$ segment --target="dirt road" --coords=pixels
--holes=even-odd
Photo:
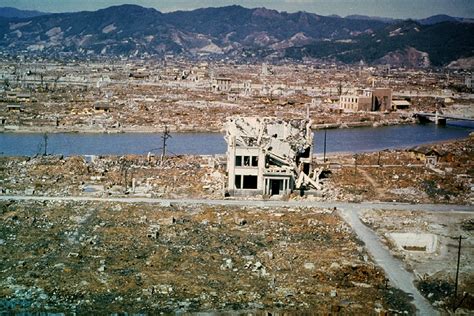
[[[415,278],[413,274],[405,270],[403,263],[399,260],[391,255],[389,251],[380,241],[377,235],[360,221],[358,212],[363,209],[357,206],[344,209],[340,209],[341,215],[352,228],[359,238],[364,242],[367,249],[375,262],[384,269],[387,277],[393,286],[400,289],[405,292],[411,294],[414,300],[414,303],[420,315],[436,315],[437,313],[427,300],[423,297],[415,286],[413,282]]]
[[[48,196],[6,195],[0,195],[0,200],[28,200],[51,201],[91,201],[110,202],[133,203],[140,203],[161,204],[165,205],[172,204],[195,204],[239,206],[278,207],[294,207],[298,206],[326,208],[337,208],[350,209],[354,207],[361,208],[389,210],[405,210],[418,211],[441,212],[465,212],[474,213],[474,206],[470,205],[438,204],[419,204],[380,202],[366,202],[356,203],[333,201],[328,202],[324,201],[298,200],[289,201],[273,200],[238,200],[226,199],[222,200],[212,199],[168,199],[152,198],[130,197],[111,197],[101,198],[97,197],[77,196],[55,197]]]

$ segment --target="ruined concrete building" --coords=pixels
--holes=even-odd
[[[217,92],[221,92],[230,91],[231,89],[231,79],[229,78],[224,78],[220,77],[215,79],[212,85],[212,91]]]
[[[361,89],[357,90],[355,94],[346,95],[340,96],[340,108],[344,110],[355,111],[388,111],[392,110],[392,89],[388,88],[369,88],[367,89]]]
[[[241,117],[232,117],[226,121],[226,140],[228,145],[227,154],[227,167],[228,179],[227,194],[233,196],[268,195],[286,195],[295,190],[303,190],[313,188],[318,189],[318,182],[310,176],[312,172],[313,136],[311,129],[311,121],[307,119],[291,120],[283,120],[275,118]]]

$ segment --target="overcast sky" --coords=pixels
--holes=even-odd
[[[474,0],[198,0],[77,0],[0,0],[0,7],[8,6],[17,8],[50,12],[66,12],[87,10],[89,11],[125,3],[137,4],[146,7],[153,7],[160,11],[165,12],[180,10],[189,10],[204,7],[214,7],[238,4],[248,8],[263,7],[289,12],[304,11],[325,15],[336,14],[342,16],[354,14],[400,18],[422,18],[438,14],[445,14],[453,16],[474,18]]]

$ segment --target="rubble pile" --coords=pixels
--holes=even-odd
[[[346,224],[331,210],[308,208],[280,208],[188,206],[78,202],[7,202],[1,202],[0,259],[0,308],[11,311],[87,313],[91,311],[100,312],[172,312],[225,310],[316,311],[327,313],[334,311],[357,314],[384,310],[388,305],[383,272],[370,261],[365,251]]]
[[[155,197],[222,197],[224,178],[223,169],[218,158],[211,156],[180,156],[166,157],[164,161],[153,155],[143,156],[129,155],[127,156],[94,156],[87,159],[80,156],[65,157],[57,156],[39,156],[31,158],[17,157],[0,157],[0,194],[37,195],[59,196],[70,195],[92,195],[97,196],[120,195],[129,195]]]
[[[82,157],[74,157],[64,158],[61,156],[38,156],[33,158],[25,157],[0,157],[0,193],[10,194],[27,195],[77,195],[81,193],[80,186],[89,176],[89,170]]]
[[[450,203],[457,204],[474,203],[474,183],[473,179],[474,161],[474,138],[470,137],[464,140],[417,147],[405,150],[386,150],[379,152],[340,156],[329,159],[340,168],[332,168],[333,173],[326,185],[330,186],[337,199],[355,201],[371,200],[428,203]]]
[[[64,196],[68,195],[91,195],[96,196],[123,195],[153,197],[191,197],[222,198],[229,178],[226,174],[225,157],[217,156],[167,156],[163,162],[159,155],[149,155],[65,157],[57,156],[15,157],[0,157],[0,194]],[[371,200],[425,203],[448,203],[459,204],[474,203],[473,158],[474,139],[472,137],[464,140],[404,150],[386,150],[379,152],[350,155],[332,155],[324,165],[317,156],[313,161],[309,180],[320,186],[319,195],[305,197],[309,199],[357,201]],[[433,152],[440,154],[435,165],[427,163],[427,157]],[[300,199],[298,192],[281,198]]]

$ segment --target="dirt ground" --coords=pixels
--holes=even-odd
[[[474,203],[474,137],[470,137],[463,140],[421,146],[417,149],[403,150],[391,150],[353,155],[337,155],[329,159],[331,176],[327,181],[327,186],[333,199],[348,200],[357,202],[371,200],[417,203],[470,204]],[[435,166],[427,165],[422,154],[420,154],[415,150],[426,151],[436,150],[440,155]]]
[[[452,309],[455,289],[455,280],[459,240],[462,235],[458,294],[455,305],[469,314],[474,310],[474,220],[471,213],[431,212],[391,211],[372,210],[364,212],[361,216],[362,221],[374,230],[387,245],[394,256],[400,257],[404,262],[409,270],[413,271],[418,278],[418,287],[423,295],[436,307],[441,308],[447,311]],[[422,240],[425,235],[434,239],[432,251],[428,247],[424,249],[425,244],[421,243],[414,246],[408,243]],[[410,234],[403,248],[403,242],[397,242],[397,238],[393,237],[393,233]]]
[[[87,314],[93,312],[132,312],[153,311],[167,313],[191,311],[274,311],[298,314],[305,312],[352,314],[414,312],[407,295],[393,288],[386,288],[383,272],[372,263],[363,246],[339,217],[328,210],[299,208],[287,209],[210,207],[79,202],[4,202],[0,207],[0,311],[55,311]],[[168,156],[164,163],[157,156],[98,156],[88,161],[83,157],[0,157],[0,194],[63,196],[122,196],[223,198],[225,179],[225,158],[210,156]],[[410,150],[397,150],[351,155],[330,156],[323,192],[314,199],[356,201],[373,200],[418,203],[453,203],[468,204],[473,202],[473,137],[464,140],[426,146],[440,153],[440,162],[435,166],[429,166]],[[463,236],[460,285],[456,302],[462,310],[472,311],[473,276],[472,221],[468,214],[398,212],[370,211],[364,214],[363,219],[419,277],[418,288],[437,308],[446,309],[453,304],[453,282],[457,243],[452,237]],[[418,245],[399,250],[387,233],[435,234],[437,242],[435,252],[421,253]]]
[[[175,198],[182,197],[223,197],[224,175],[223,167],[219,160],[211,156],[179,156],[167,157],[163,163],[159,157],[129,155],[125,156],[99,156],[88,162],[83,156],[63,157],[59,156],[17,157],[0,157],[0,192],[8,194],[47,195],[51,196],[80,195],[107,196],[112,195],[126,195]]]
[[[132,312],[239,311],[276,311],[292,313],[375,314],[385,310],[414,312],[406,295],[385,286],[384,273],[371,262],[365,250],[342,219],[330,210],[307,208],[253,208],[157,205],[79,202],[9,202],[0,204],[0,309],[7,311],[41,311],[86,314],[91,313]]]

